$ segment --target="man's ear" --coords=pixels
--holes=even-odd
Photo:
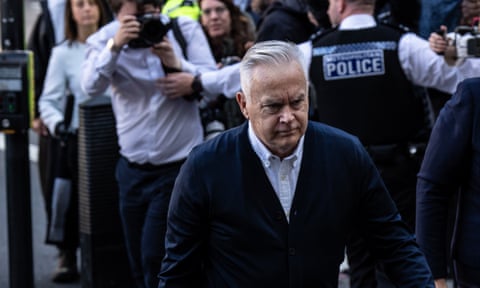
[[[248,112],[246,108],[246,95],[242,92],[240,91],[236,93],[236,99],[242,113],[246,119],[249,119]]]
[[[337,7],[338,9],[338,14],[341,15],[343,14],[346,8],[346,1],[344,0],[338,0],[339,2]]]

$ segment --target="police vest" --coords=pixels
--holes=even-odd
[[[162,14],[169,16],[171,18],[176,18],[180,16],[185,16],[189,17],[193,20],[197,21],[201,13],[197,0],[168,0],[163,6],[162,10]]]
[[[404,32],[387,26],[379,25],[372,28],[357,30],[340,30],[334,29],[313,38],[312,62],[310,68],[310,78],[315,88],[319,121],[344,130],[357,136],[364,145],[380,145],[401,143],[411,141],[424,125],[424,115],[422,99],[415,94],[413,86],[405,76],[398,59],[398,42]]]

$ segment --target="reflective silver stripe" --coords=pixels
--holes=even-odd
[[[338,45],[319,47],[314,47],[312,50],[312,57],[336,53],[355,52],[367,50],[375,50],[379,49],[384,50],[397,50],[398,46],[397,42],[393,41],[377,41],[373,42],[355,43],[348,44]]]

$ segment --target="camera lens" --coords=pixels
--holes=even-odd
[[[139,34],[139,38],[130,41],[129,46],[132,48],[146,48],[152,46],[153,44],[161,42],[171,26],[170,22],[166,24],[163,23],[160,15],[148,13],[149,14],[144,14],[137,17],[137,21],[140,22],[141,26]]]

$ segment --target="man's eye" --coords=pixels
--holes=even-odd
[[[303,102],[303,99],[298,99],[300,100],[296,100],[292,102],[292,107],[297,108],[301,107]]]
[[[282,105],[278,104],[268,104],[270,105],[266,105],[263,107],[266,112],[269,113],[275,113],[279,111]]]

